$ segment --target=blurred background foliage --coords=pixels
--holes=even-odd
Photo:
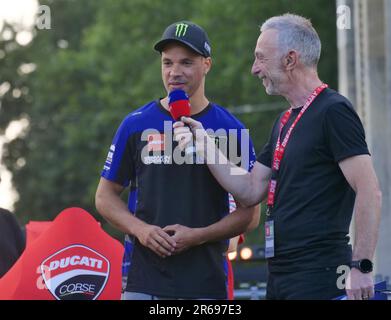
[[[94,196],[109,145],[118,125],[129,112],[150,101],[165,95],[160,72],[160,55],[153,50],[153,45],[160,37],[166,26],[178,20],[191,20],[203,26],[208,32],[212,45],[213,67],[207,78],[206,88],[207,96],[213,101],[236,111],[239,106],[248,105],[277,107],[254,112],[236,114],[250,130],[257,152],[261,150],[277,114],[288,106],[282,98],[266,96],[262,84],[250,74],[253,58],[253,52],[262,22],[271,16],[289,12],[299,14],[310,18],[322,41],[322,53],[319,69],[320,77],[333,88],[337,88],[337,59],[335,13],[335,2],[328,0],[303,0],[299,1],[283,0],[266,1],[256,0],[240,1],[232,0],[175,0],[171,2],[155,0],[43,0],[39,3],[49,5],[51,12],[51,30],[34,30],[33,42],[24,47],[16,42],[13,26],[4,25],[2,32],[9,30],[14,34],[6,40],[0,38],[0,88],[4,89],[0,97],[0,135],[12,120],[27,119],[29,124],[24,134],[6,145],[2,160],[13,175],[13,184],[20,196],[14,211],[23,224],[30,220],[51,220],[64,208],[72,206],[83,207],[101,221],[105,229],[117,238],[121,238],[120,234],[107,225],[95,211]],[[249,242],[261,241],[260,228],[247,237]]]

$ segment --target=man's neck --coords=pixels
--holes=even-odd
[[[281,94],[286,98],[292,108],[297,108],[303,106],[306,102],[308,98],[314,90],[322,84],[322,81],[318,77],[316,73],[312,72],[313,73],[303,74],[299,77],[291,81],[286,87],[285,93]]]

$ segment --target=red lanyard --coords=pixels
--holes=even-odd
[[[272,170],[274,174],[269,182],[267,204],[268,208],[267,213],[269,216],[270,214],[275,202],[275,194],[277,186],[276,174],[279,170],[281,161],[282,161],[285,151],[286,147],[291,136],[293,130],[298,122],[301,118],[304,113],[309,107],[315,99],[324,89],[329,86],[326,84],[322,84],[321,86],[317,87],[309,97],[300,112],[291,126],[288,130],[281,144],[281,136],[282,130],[288,121],[290,117],[292,112],[292,108],[285,112],[285,113],[281,119],[280,124],[279,133],[274,153],[272,166]]]

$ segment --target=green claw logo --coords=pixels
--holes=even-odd
[[[176,29],[175,36],[177,37],[181,37],[185,36],[188,28],[188,25],[184,23],[181,23],[176,25]]]

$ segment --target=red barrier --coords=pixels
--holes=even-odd
[[[30,231],[35,230],[29,235],[29,230],[27,225],[27,243],[26,248],[22,255],[6,275],[0,279],[0,299],[57,300],[113,300],[120,299],[121,291],[121,266],[124,247],[116,240],[103,231],[96,220],[85,210],[78,208],[69,208],[61,212],[53,222],[33,226]]]

